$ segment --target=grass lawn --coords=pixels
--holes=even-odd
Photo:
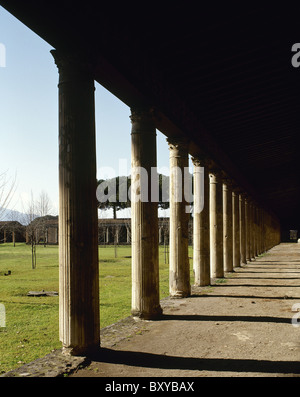
[[[5,305],[6,321],[5,327],[0,328],[0,374],[43,356],[49,353],[53,350],[61,347],[58,334],[58,297],[28,297],[27,292],[32,291],[58,291],[58,246],[37,246],[37,269],[31,269],[31,247],[19,242],[15,247],[10,243],[0,245],[0,304]],[[99,246],[100,278],[100,324],[102,328],[130,315],[131,305],[131,246],[118,246],[116,259],[114,247],[110,246]],[[160,246],[160,290],[161,298],[168,296],[168,289],[169,275],[168,264],[164,264],[164,248]],[[12,271],[10,276],[5,276],[8,270]],[[192,246],[188,255],[192,258]]]

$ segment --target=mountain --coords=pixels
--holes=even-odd
[[[17,221],[22,224],[26,224],[26,214],[23,213],[15,210],[7,209],[0,207],[0,221]]]

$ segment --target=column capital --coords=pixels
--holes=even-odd
[[[195,167],[205,167],[210,168],[213,162],[212,161],[208,156],[204,155],[195,155],[197,156],[192,156],[191,159],[192,162]]]
[[[232,181],[229,179],[225,180],[227,179],[224,180],[223,178],[223,191],[227,191],[232,192]]]
[[[223,179],[222,171],[216,168],[211,168],[213,169],[209,169],[209,173],[210,183],[221,183]]]
[[[59,71],[59,85],[71,81],[80,81],[89,80],[93,79],[91,67],[83,63],[81,57],[80,59],[78,55],[60,51],[55,49],[50,51],[54,59],[56,65]]]
[[[243,191],[238,184],[234,181],[233,180],[232,187],[233,193],[236,195],[240,195]]]
[[[234,182],[231,178],[226,175],[224,175],[222,179],[223,183],[223,185],[224,185],[228,188],[233,189]]]
[[[132,123],[138,122],[140,121],[151,120],[153,123],[153,108],[149,106],[135,106],[130,108],[131,114],[130,116],[129,116]]]
[[[170,137],[166,139],[169,146],[170,151],[174,151],[174,154],[179,155],[185,155],[188,151],[189,144],[189,140],[184,137]]]
[[[242,190],[240,190],[239,193],[239,198],[241,201],[246,199],[246,193]]]
[[[133,134],[135,133],[148,132],[146,131],[151,132],[155,131],[155,125],[153,115],[153,109],[150,107],[143,106],[139,106],[131,108],[131,115],[129,116],[132,124],[132,129],[131,133]]]
[[[250,204],[251,200],[251,198],[248,193],[246,193],[244,194],[245,202],[248,204]]]

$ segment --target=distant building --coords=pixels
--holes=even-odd
[[[25,242],[26,238],[25,239],[26,231],[26,227],[20,223],[16,221],[1,221],[0,224],[0,243],[13,242]]]

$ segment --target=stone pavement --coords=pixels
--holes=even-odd
[[[300,313],[296,312],[300,309],[300,244],[280,244],[253,262],[238,268],[223,279],[216,279],[211,287],[192,288],[192,296],[184,299],[162,299],[164,313],[159,321],[135,321],[130,317],[101,330],[101,349],[98,356],[92,358],[63,356],[59,350],[3,376],[44,377],[57,377],[66,374],[70,377],[107,377],[111,378],[124,377],[300,377],[300,325]]]
[[[173,300],[167,299],[162,301],[164,313],[160,321],[134,323],[114,340],[114,326],[107,334],[102,336],[102,352],[88,366],[75,372],[72,376],[77,377],[224,377],[292,377],[300,375],[300,327],[292,326],[292,319],[297,324],[296,304],[300,308],[300,244],[282,244],[275,247],[255,261],[236,269],[233,273],[227,274],[225,279],[216,280],[213,286],[206,288],[193,288],[193,295],[187,299]]]

